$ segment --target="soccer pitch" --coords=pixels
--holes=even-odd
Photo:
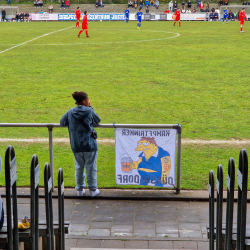
[[[71,95],[75,91],[86,91],[89,95],[93,106],[102,119],[101,123],[175,124],[180,123],[183,127],[183,139],[225,140],[234,139],[250,139],[249,130],[249,107],[250,103],[249,70],[249,53],[250,25],[247,21],[244,26],[245,33],[240,33],[240,22],[230,22],[224,25],[220,22],[182,22],[182,27],[173,27],[173,22],[143,22],[139,31],[134,20],[128,23],[120,22],[89,22],[89,39],[82,33],[80,38],[76,37],[80,29],[75,29],[75,22],[40,22],[18,23],[0,23],[0,61],[1,65],[0,92],[0,122],[58,123],[62,115],[75,104]],[[182,157],[181,188],[206,188],[210,169],[215,170],[218,164],[222,163],[227,174],[227,164],[229,157],[234,156],[237,163],[240,146],[203,145],[183,145]],[[114,144],[101,144],[99,148],[98,171],[99,187],[114,187]],[[48,146],[44,144],[11,143],[18,148],[15,153],[20,154],[18,171],[29,173],[31,155],[40,153],[40,166],[48,161]],[[58,143],[54,146],[55,156],[55,170],[62,166],[65,173],[65,186],[74,186],[74,173],[73,156],[68,145]],[[0,128],[0,138],[48,138],[47,129],[18,129]],[[98,129],[98,138],[114,138],[114,131],[110,129]],[[54,138],[68,137],[67,129],[62,128],[53,130]],[[29,185],[28,179],[20,174],[18,185]],[[9,143],[0,142],[0,154],[3,158],[6,147]],[[3,172],[0,179],[3,180]]]

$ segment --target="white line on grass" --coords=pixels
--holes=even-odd
[[[187,139],[182,139],[182,144],[185,145],[195,144],[200,145],[248,145],[250,144],[250,140],[249,139],[241,140],[237,140],[233,139],[229,140],[207,140],[193,139],[195,140]],[[49,141],[49,139],[45,138],[37,138],[27,139],[9,138],[0,138],[0,142],[18,142],[37,143],[44,143],[42,142],[48,143]],[[54,138],[53,141],[55,143],[70,143],[69,138]],[[98,143],[102,144],[111,143],[115,143],[115,141],[114,139],[110,139],[106,138],[104,139],[97,139]]]
[[[171,34],[175,34],[174,36],[168,37],[159,38],[143,40],[127,41],[122,41],[104,42],[85,43],[75,43],[65,44],[67,43],[59,44],[30,44],[28,45],[37,46],[59,46],[76,45],[82,45],[82,44],[86,45],[90,45],[109,44],[119,44],[126,43],[143,42],[156,41],[163,40],[172,39],[177,37],[181,35],[179,33],[162,31],[157,31],[143,30],[139,30],[141,31],[136,30],[135,32],[158,32]],[[27,43],[37,39],[41,37],[39,37],[34,39],[19,45],[12,47],[14,48],[18,46],[23,45]],[[105,30],[116,30],[123,31],[125,30],[119,29],[102,29]],[[54,33],[55,32],[52,32],[44,35],[43,36]],[[8,48],[7,50],[0,52],[1,53],[5,52],[5,51],[9,50]],[[8,45],[6,44],[0,44],[3,45]],[[75,38],[78,39],[80,38]],[[61,31],[60,29],[59,31]],[[12,45],[14,45],[13,43]],[[9,48],[11,49],[13,48]]]
[[[48,33],[35,38],[20,44],[18,44],[12,47],[0,52],[0,54],[1,54],[8,51],[20,46],[21,46],[36,40],[45,36],[47,36],[57,32],[63,31],[71,28],[74,27],[73,25],[72,27],[70,27],[62,29]]]

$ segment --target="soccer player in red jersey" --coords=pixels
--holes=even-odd
[[[174,27],[176,23],[178,20],[179,22],[179,27],[181,27],[180,16],[180,9],[176,9],[178,10],[175,12],[175,18]]]
[[[241,24],[240,28],[241,26],[240,32],[244,32],[243,29],[244,21],[246,18],[245,11],[244,7],[241,12],[240,11],[239,16],[240,26]]]
[[[79,7],[77,7],[77,11],[76,9],[74,17],[76,16],[77,22],[76,23],[76,27],[79,27],[79,24],[81,15],[81,11]]]
[[[85,14],[83,19],[82,22],[82,28],[79,33],[78,36],[80,39],[80,35],[83,31],[84,30],[85,30],[86,36],[86,37],[90,37],[88,35],[88,27],[87,18],[88,12],[86,11],[84,11],[84,15]]]

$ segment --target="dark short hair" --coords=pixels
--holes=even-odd
[[[78,104],[78,105],[83,101],[87,99],[88,97],[87,93],[83,92],[81,92],[75,91],[72,95],[73,99],[77,102],[74,104]]]
[[[85,16],[87,12],[88,11],[84,11]]]

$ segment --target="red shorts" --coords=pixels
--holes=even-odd
[[[80,21],[80,16],[76,16],[77,21]]]
[[[242,25],[244,25],[244,20],[241,20],[240,23]]]
[[[176,16],[175,21],[180,21],[180,18],[177,18]]]
[[[86,30],[87,28],[88,30],[88,26],[86,25],[82,25],[82,29]]]

